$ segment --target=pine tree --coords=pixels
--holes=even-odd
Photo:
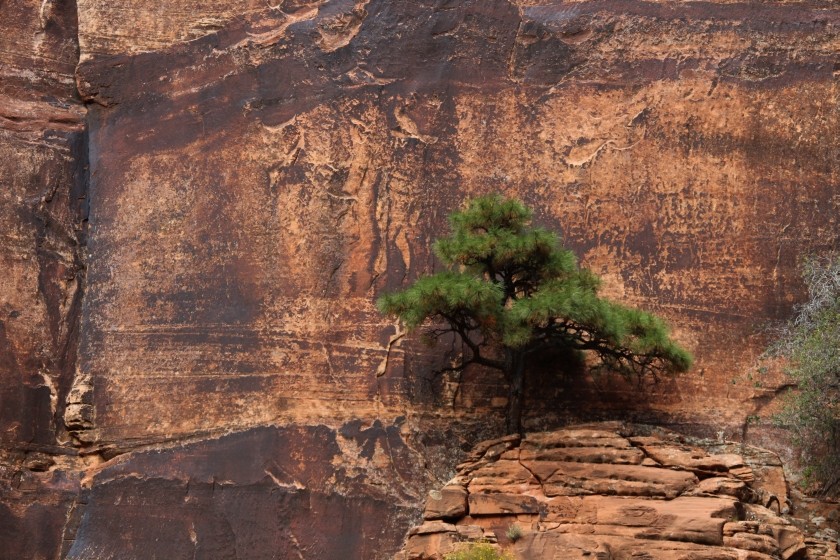
[[[453,334],[463,342],[466,356],[454,368],[461,369],[473,363],[502,371],[509,386],[507,426],[510,432],[521,432],[522,402],[527,360],[545,350],[563,348],[589,353],[593,367],[607,368],[628,375],[659,377],[664,374],[688,370],[692,361],[691,355],[670,339],[665,324],[650,313],[629,308],[599,297],[600,279],[587,269],[579,267],[575,255],[561,244],[557,234],[531,224],[532,212],[518,200],[492,195],[473,199],[464,210],[449,215],[452,234],[435,242],[433,251],[448,270],[420,278],[404,291],[385,295],[377,301],[382,313],[396,317],[410,330],[429,323],[435,325],[429,332],[433,339]]]

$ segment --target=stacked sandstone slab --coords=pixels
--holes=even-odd
[[[483,540],[504,547],[520,559],[665,560],[749,560],[839,558],[835,543],[807,541],[801,531],[781,515],[788,510],[787,491],[780,462],[765,462],[754,469],[737,453],[710,454],[699,447],[686,445],[675,434],[646,432],[610,422],[500,439],[480,443],[457,469],[457,476],[441,489],[431,492],[426,504],[423,524],[411,531],[404,547],[394,560],[440,559],[465,542]],[[517,526],[521,536],[512,542],[508,535],[510,527]]]

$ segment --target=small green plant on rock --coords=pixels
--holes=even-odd
[[[523,535],[523,531],[521,527],[516,524],[511,524],[506,531],[506,535],[509,540],[514,543],[521,539]]]
[[[466,544],[460,545],[459,549],[445,556],[445,560],[514,560],[513,556],[486,542],[475,542]]]

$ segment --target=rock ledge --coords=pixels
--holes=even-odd
[[[512,436],[480,443],[443,488],[429,492],[422,525],[411,530],[404,547],[394,560],[439,560],[465,541],[493,542],[525,560],[550,558],[614,560],[642,558],[652,560],[765,560],[840,559],[835,542],[807,540],[801,531],[782,515],[788,500],[781,464],[777,460],[755,464],[736,453],[711,453],[686,443],[677,434],[614,423],[599,423],[528,435],[523,438]],[[509,537],[512,525],[519,528],[515,543]],[[769,456],[773,454],[743,454],[748,457]]]

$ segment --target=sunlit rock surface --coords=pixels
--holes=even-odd
[[[605,277],[605,294],[663,314],[699,360],[692,375],[651,388],[640,400],[634,387],[612,386],[615,394],[605,399],[571,381],[532,389],[533,424],[547,424],[567,413],[565,394],[586,392],[584,412],[594,415],[629,406],[640,417],[690,425],[707,432],[741,430],[744,418],[772,398],[781,380],[767,375],[757,384],[745,378],[764,346],[766,322],[786,316],[800,292],[796,269],[800,255],[837,246],[836,134],[839,123],[834,92],[835,12],[829,4],[588,2],[537,5],[505,2],[326,2],[207,6],[86,2],[79,4],[82,62],[77,71],[80,91],[89,102],[91,216],[90,256],[78,380],[94,387],[88,441],[121,442],[280,422],[337,422],[359,417],[387,419],[432,405],[424,382],[441,352],[392,338],[395,327],[374,310],[375,297],[433,268],[429,244],[446,226],[445,215],[470,196],[496,190],[521,197],[536,209],[538,223],[560,230],[584,263]],[[453,413],[504,406],[501,380],[468,377]]]
[[[711,453],[698,445],[687,445],[681,436],[642,426],[600,423],[479,443],[466,461],[458,466],[457,475],[441,489],[429,492],[423,523],[412,529],[396,560],[438,560],[472,543],[491,543],[523,560],[554,558],[596,558],[606,560],[641,558],[661,560],[695,559],[738,560],[840,559],[834,539],[810,539],[780,511],[789,504],[781,465],[771,452],[747,446],[747,456]],[[463,508],[440,508],[439,504],[452,501],[454,495],[462,495]],[[580,451],[580,458],[556,460],[555,453]],[[638,460],[627,465],[626,450],[639,450]]]

